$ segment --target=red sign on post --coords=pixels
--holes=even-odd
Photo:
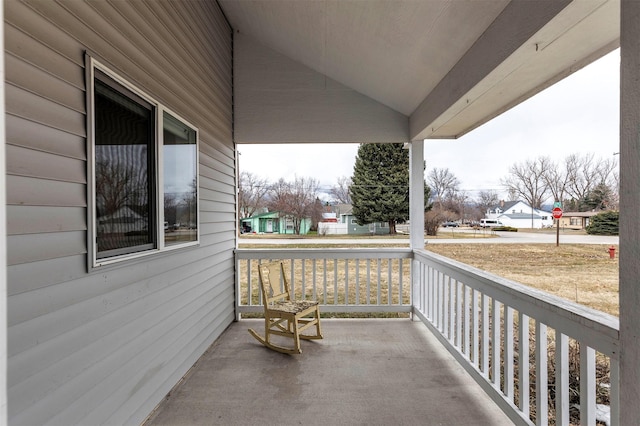
[[[558,219],[560,219],[562,216],[563,212],[561,208],[557,207],[556,207],[552,209],[553,218]]]

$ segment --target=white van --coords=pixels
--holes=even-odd
[[[481,219],[480,222],[480,227],[486,228],[489,227],[494,227],[505,226],[500,221],[493,219]]]

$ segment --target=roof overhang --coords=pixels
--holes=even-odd
[[[241,143],[278,142],[380,142],[459,137],[616,48],[619,43],[619,0],[431,0],[427,1],[405,0],[302,0],[219,0],[234,30],[234,88],[236,141]]]

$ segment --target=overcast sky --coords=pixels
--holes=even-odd
[[[619,151],[619,49],[611,53],[500,116],[456,140],[425,140],[426,173],[435,168],[448,168],[459,180],[462,188],[473,197],[481,190],[495,190],[503,194],[500,180],[507,176],[510,165],[543,155],[559,162],[572,153],[595,153],[597,157],[609,159]],[[280,178],[291,181],[297,176],[317,179],[325,190],[336,184],[338,176],[352,176],[358,144],[284,144],[280,145],[239,145],[241,171],[248,171],[273,183]]]

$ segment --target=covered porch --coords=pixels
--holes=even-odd
[[[512,423],[459,365],[422,323],[408,319],[327,319],[323,321],[324,340],[303,342],[303,355],[289,356],[266,349],[249,335],[247,327],[261,328],[261,320],[244,320],[232,324],[214,345],[209,349],[145,424],[149,426],[164,425],[214,425],[334,425],[338,424],[399,425],[508,425]]]
[[[395,3],[377,2],[365,11],[331,2],[318,2],[312,9],[293,2],[239,4],[224,0],[220,2],[234,29],[234,136],[237,144],[280,143],[405,142],[410,160],[410,250],[283,250],[261,251],[236,250],[236,316],[260,311],[256,266],[260,260],[285,259],[301,295],[320,299],[325,312],[347,313],[390,312],[404,313],[425,325],[513,424],[570,424],[578,410],[581,424],[596,425],[600,385],[596,376],[596,360],[605,358],[611,372],[606,384],[610,424],[627,424],[637,410],[621,389],[637,390],[635,372],[620,378],[620,369],[635,369],[636,337],[627,335],[632,344],[622,344],[626,326],[636,323],[637,315],[624,309],[631,300],[621,300],[621,324],[614,318],[424,251],[424,161],[430,139],[458,138],[622,44],[622,71],[631,66],[635,43],[620,43],[621,32],[631,41],[637,33],[637,11],[632,2],[621,2],[630,19],[620,24],[620,2],[542,2],[510,1],[485,4],[470,2],[406,2],[399,9]],[[631,206],[637,204],[636,188],[623,189],[635,175],[628,158],[621,161],[622,195]],[[621,294],[630,293],[636,270],[621,257]],[[621,150],[626,146],[637,160],[637,147],[623,122]],[[621,226],[635,235],[638,226],[628,224],[632,210],[621,212]],[[626,237],[621,239],[629,254],[636,252],[637,243]],[[455,35],[439,26],[450,18],[448,28],[464,28]],[[578,389],[569,387],[574,374],[580,377]],[[439,38],[442,33],[454,38],[448,44]],[[570,364],[578,352],[578,371]],[[414,17],[435,17],[428,22]],[[629,98],[638,93],[629,88]],[[580,405],[572,398],[578,392]],[[625,345],[628,356],[620,356]]]
[[[591,425],[605,418],[609,425],[619,424],[619,326],[616,318],[423,250],[370,248],[364,249],[236,249],[236,320],[152,415],[150,424],[202,424],[203,418],[215,424],[338,424],[479,424],[567,424],[578,419],[580,424]],[[302,356],[286,356],[264,348],[248,334],[247,328],[261,329],[260,320],[242,318],[262,311],[257,270],[259,262],[282,262],[296,297],[319,300],[323,314],[323,341],[304,341]],[[364,316],[375,313],[397,318],[335,319],[341,314]],[[603,378],[601,365],[606,364],[609,372]],[[605,409],[605,416],[596,413]]]
[[[352,1],[220,1],[214,2],[36,2],[4,1],[7,49],[6,102],[8,168],[1,168],[10,220],[0,220],[0,256],[7,265],[0,281],[4,351],[0,355],[0,424],[140,424],[152,411],[148,424],[504,424],[568,424],[575,391],[580,395],[580,424],[596,425],[597,390],[607,389],[611,424],[635,424],[640,416],[640,311],[640,225],[640,141],[640,2],[630,0]],[[619,46],[621,50],[620,320],[424,251],[424,157],[428,139],[458,138]],[[410,249],[288,250],[238,250],[238,147],[255,143],[390,143],[406,143],[410,159]],[[199,244],[173,250],[146,249],[100,269],[93,268],[93,185],[92,124],[85,97],[95,80],[87,72],[86,53],[94,53],[131,88],[153,99],[159,112],[167,102],[199,129]],[[392,320],[325,320],[325,341],[304,343],[302,357],[285,357],[261,347],[245,330],[254,324],[244,316],[261,310],[255,265],[262,260],[285,260],[299,295],[320,299],[325,314],[382,312],[407,316]],[[570,353],[579,347],[579,388],[570,388]],[[597,381],[596,360],[604,358],[610,367],[607,383]],[[149,177],[158,181],[157,198],[163,193],[160,175]]]

